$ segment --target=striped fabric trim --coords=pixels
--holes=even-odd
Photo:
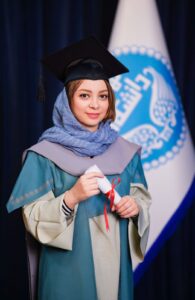
[[[62,206],[62,210],[67,217],[72,215],[74,212],[74,210],[69,208],[63,200]]]

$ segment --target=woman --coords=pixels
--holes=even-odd
[[[110,126],[115,117],[114,95],[108,79],[113,76],[126,72],[126,68],[117,60],[94,38],[88,38],[55,53],[48,57],[43,61],[55,74],[59,80],[63,81],[65,88],[58,96],[54,106],[53,117],[54,126],[43,133],[38,143],[26,151],[24,164],[7,206],[9,211],[22,207],[25,226],[27,230],[41,245],[39,263],[38,288],[38,300],[77,300],[98,299],[102,300],[133,299],[132,262],[142,261],[148,237],[149,223],[148,209],[150,201],[140,159],[140,147],[121,138]],[[117,205],[109,206],[109,201],[99,188],[98,183],[98,178],[103,178],[104,173],[121,196],[121,200]],[[100,168],[101,172],[86,173],[87,168],[95,164]]]

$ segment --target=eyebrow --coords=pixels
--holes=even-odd
[[[84,89],[78,89],[77,91],[81,92],[82,91],[88,92],[92,92],[92,90]],[[99,91],[99,93],[106,92],[108,92],[108,90],[107,89]]]

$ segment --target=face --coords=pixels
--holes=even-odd
[[[74,94],[71,100],[71,109],[73,113],[76,118],[84,127],[90,131],[97,131],[99,124],[106,116],[108,109],[109,104],[108,97],[108,92],[106,84],[103,80],[83,80],[83,81],[78,88]]]

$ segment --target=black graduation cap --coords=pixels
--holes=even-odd
[[[83,39],[78,42],[64,48],[42,59],[42,63],[64,84],[70,81],[80,79],[90,79],[94,80],[99,79],[108,79],[115,76],[129,71],[126,67],[115,58],[95,37],[92,36],[87,38]]]

